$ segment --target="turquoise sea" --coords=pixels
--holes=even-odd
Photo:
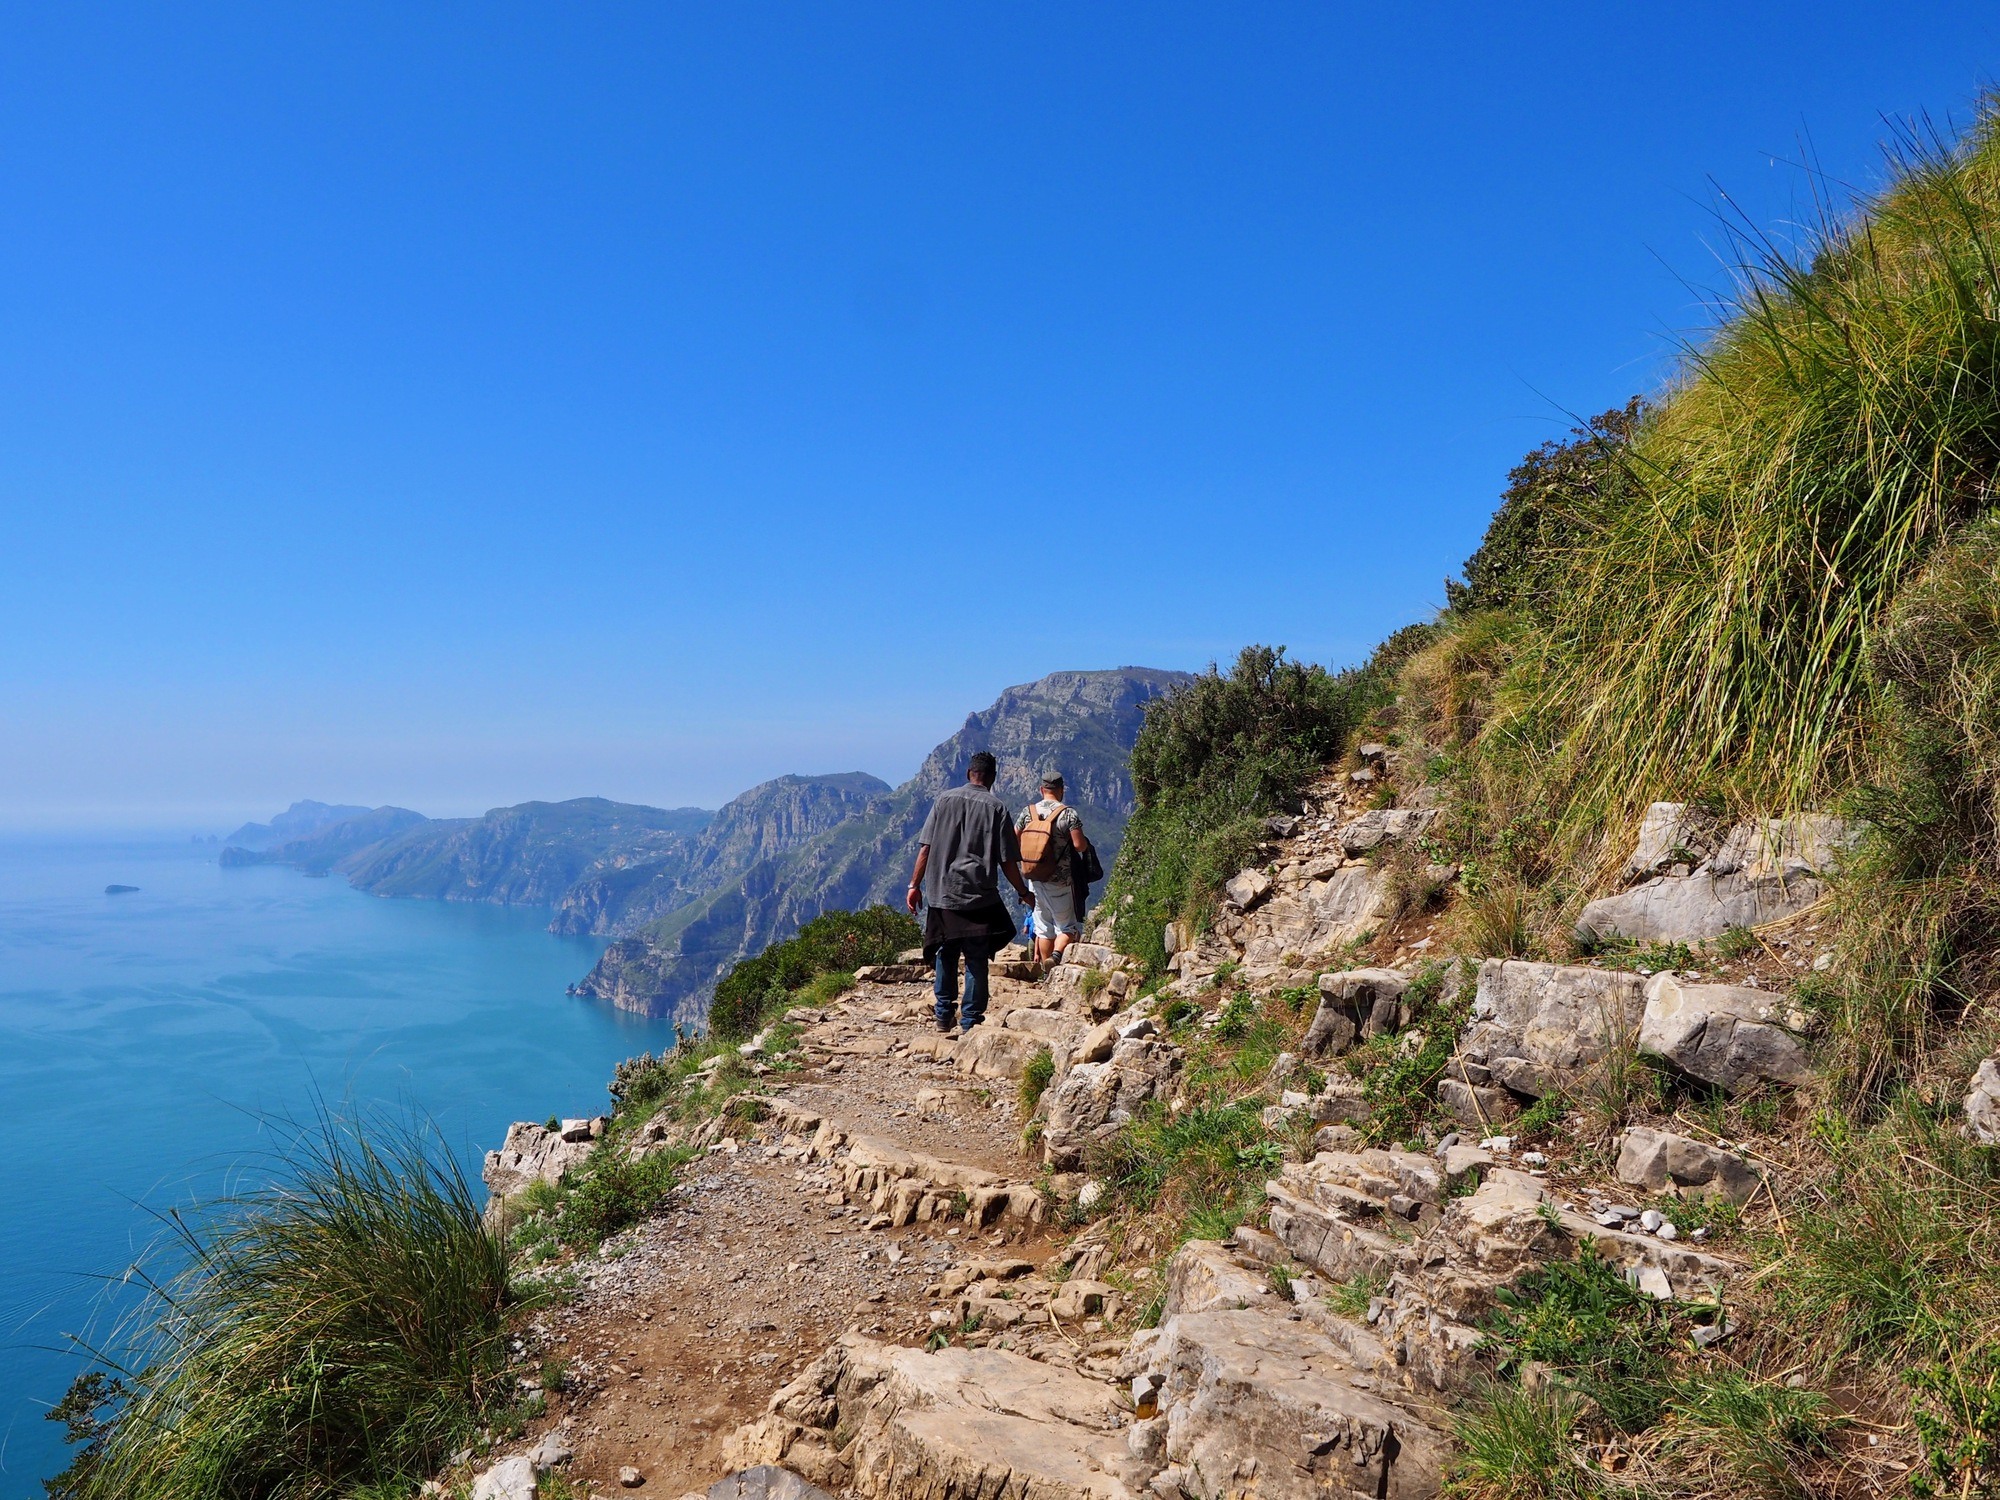
[[[202,845],[45,841],[0,843],[0,1119],[6,1126],[0,1192],[0,1497],[40,1497],[40,1480],[66,1463],[58,1427],[42,1417],[81,1366],[66,1337],[101,1325],[125,1294],[111,1282],[156,1235],[153,1211],[208,1193],[272,1145],[271,1119],[309,1117],[318,1102],[415,1109],[432,1120],[472,1174],[512,1119],[600,1112],[616,1061],[672,1042],[671,1028],[563,994],[596,961],[603,942],[548,935],[546,910],[383,900],[279,868],[220,869]],[[133,894],[104,895],[112,882],[140,887]]]

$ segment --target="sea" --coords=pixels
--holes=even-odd
[[[321,1112],[421,1121],[476,1182],[481,1160],[514,1119],[599,1114],[617,1061],[672,1044],[673,1027],[564,994],[600,957],[604,941],[551,936],[546,909],[380,899],[280,867],[220,868],[209,844],[43,838],[0,842],[0,1350],[0,1498],[41,1497],[41,1481],[68,1462],[59,1425],[43,1418],[85,1364],[77,1343],[102,1337],[137,1294],[127,1271],[159,1246],[163,1212],[190,1206],[266,1171],[288,1125]]]

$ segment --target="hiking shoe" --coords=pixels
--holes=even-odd
[[[950,1036],[956,1033],[957,1029],[956,1019],[949,1020],[940,1018],[936,1022],[937,1031],[942,1035]]]

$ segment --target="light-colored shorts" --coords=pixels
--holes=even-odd
[[[1056,885],[1037,881],[1029,881],[1030,890],[1035,899],[1034,919],[1037,938],[1053,939],[1062,933],[1075,938],[1082,936],[1082,924],[1076,915],[1073,887],[1067,884]]]

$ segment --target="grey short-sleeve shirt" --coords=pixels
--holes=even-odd
[[[1018,842],[1008,808],[989,789],[968,783],[943,792],[932,806],[918,840],[931,850],[921,893],[927,905],[950,910],[973,910],[1000,902],[999,878],[1002,862],[1018,860]]]

